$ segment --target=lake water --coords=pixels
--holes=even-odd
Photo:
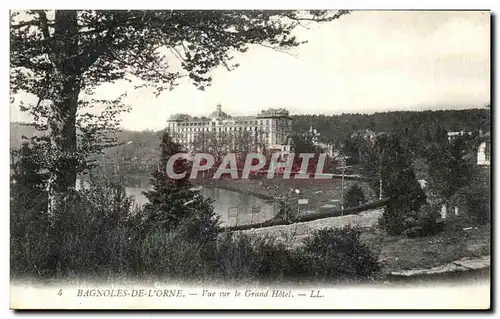
[[[206,197],[212,198],[214,201],[214,211],[221,215],[221,219],[227,223],[227,225],[246,224],[261,222],[268,220],[274,217],[273,201],[269,201],[253,196],[242,193],[216,188],[202,188],[201,193]]]
[[[272,201],[267,201],[263,199],[242,193],[222,189],[201,187],[200,190],[203,196],[208,197],[214,200],[214,211],[220,215],[223,223],[229,226],[262,222],[270,219],[274,217],[274,205]],[[142,194],[147,188],[133,187],[125,187],[127,195],[132,196],[138,205],[142,205],[147,203],[147,198]]]

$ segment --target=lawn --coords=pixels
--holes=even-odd
[[[269,227],[246,231],[245,233],[260,236],[275,236],[279,242],[285,242],[292,247],[299,245],[304,238],[310,236],[315,230],[328,227],[344,227],[349,224],[359,226],[363,228],[361,240],[366,243],[373,252],[377,253],[386,273],[404,270],[430,268],[443,265],[467,257],[477,257],[490,255],[490,225],[472,225],[464,221],[456,220],[448,220],[443,231],[432,236],[416,238],[409,238],[402,236],[391,236],[378,227],[377,219],[382,212],[378,209],[361,213],[363,214],[327,218],[313,221],[294,224]],[[467,230],[463,228],[473,227]]]
[[[363,234],[363,239],[371,248],[379,253],[379,259],[383,264],[386,272],[396,271],[421,268],[429,268],[442,265],[465,257],[478,257],[490,254],[490,244],[491,238],[489,225],[475,226],[472,229],[464,230],[468,226],[461,222],[452,221],[446,225],[445,230],[433,236],[418,238],[409,238],[401,236],[389,236],[379,229],[373,229],[368,231]]]

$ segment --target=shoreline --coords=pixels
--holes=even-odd
[[[222,183],[214,183],[208,182],[208,183],[202,180],[202,182],[197,182],[193,181],[192,184],[195,186],[200,186],[213,189],[214,188],[222,189],[226,190],[240,193],[260,198],[266,200],[274,200],[275,198],[274,196],[268,195],[263,194],[255,191],[247,190],[239,188]]]

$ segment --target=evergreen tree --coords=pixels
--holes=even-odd
[[[384,165],[382,169],[382,178],[385,195],[390,198],[384,213],[379,221],[381,225],[389,234],[394,235],[402,233],[405,229],[405,220],[419,210],[422,205],[426,202],[426,197],[415,176],[408,151],[403,148],[400,143],[397,135],[387,136],[385,158]]]
[[[465,137],[457,137],[450,141],[440,139],[440,142],[434,143],[427,148],[427,156],[429,175],[429,190],[435,202],[442,203],[447,203],[452,196],[460,189],[468,185],[474,175],[474,168],[472,162],[467,159],[467,142]]]
[[[145,219],[143,223],[144,231],[159,227],[167,231],[171,231],[182,224],[190,237],[197,238],[201,241],[207,240],[215,238],[216,233],[219,222],[219,217],[214,213],[211,199],[205,198],[197,191],[192,190],[192,185],[189,180],[190,170],[190,165],[186,159],[180,159],[175,162],[174,167],[174,172],[179,173],[186,172],[184,178],[175,180],[169,177],[166,172],[166,166],[168,161],[171,156],[182,151],[181,146],[173,141],[166,131],[163,135],[160,147],[160,159],[157,171],[153,171],[151,181],[152,189],[144,193],[149,201],[144,207],[144,217]]]

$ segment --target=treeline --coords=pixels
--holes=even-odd
[[[476,109],[454,110],[399,111],[389,112],[382,112],[371,114],[352,114],[330,115],[297,115],[293,117],[293,131],[297,132],[306,132],[312,125],[320,134],[319,139],[324,142],[332,143],[337,146],[346,139],[350,138],[353,133],[360,130],[370,130],[377,133],[382,132],[386,132],[403,133],[409,131],[419,136],[429,134],[436,131],[439,128],[448,131],[476,131],[481,130],[484,132],[490,131],[490,116],[491,110],[488,108]]]
[[[97,171],[106,175],[120,174],[126,179],[125,184],[132,186],[143,186],[148,183],[149,173],[157,164],[159,142],[162,135],[162,131],[150,131],[152,130],[138,131],[123,130],[116,133],[116,137],[118,146],[107,148],[101,152],[93,155],[93,159],[97,162],[98,166]],[[28,142],[34,136],[43,136],[45,132],[37,131],[34,127],[24,123],[15,122],[10,124],[10,151],[17,151],[24,143]],[[88,176],[81,176],[85,180]]]

